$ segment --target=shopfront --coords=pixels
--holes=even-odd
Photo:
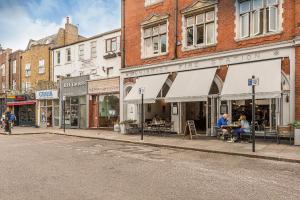
[[[241,115],[245,115],[250,123],[252,117],[251,106],[251,87],[248,86],[248,81],[253,75],[259,79],[259,85],[256,86],[256,117],[255,126],[257,131],[262,131],[267,128],[274,129],[279,125],[285,125],[293,121],[295,104],[294,87],[295,62],[293,54],[294,50],[290,47],[278,47],[277,49],[271,48],[255,49],[221,55],[214,55],[191,60],[178,61],[174,64],[170,63],[166,66],[156,65],[145,68],[139,68],[123,70],[121,78],[123,85],[123,92],[122,94],[125,104],[121,106],[123,113],[123,119],[128,118],[128,105],[133,104],[137,106],[136,119],[139,120],[140,116],[140,95],[138,95],[138,87],[145,87],[145,95],[146,103],[157,104],[159,100],[164,102],[164,106],[170,104],[170,118],[177,133],[183,133],[187,120],[194,120],[198,132],[208,135],[214,135],[214,128],[218,119],[222,114],[227,113],[231,116],[230,123],[237,122]],[[173,78],[167,94],[161,98],[157,96],[171,74]],[[147,91],[147,85],[139,83],[144,79],[148,79],[150,91]],[[128,92],[128,82],[131,80],[137,80],[132,83],[130,92]],[[152,94],[152,88],[157,86],[156,91]],[[150,102],[147,102],[147,95],[150,95]]]
[[[60,115],[60,126],[63,127],[65,123],[66,128],[83,128],[83,129],[87,128],[87,81],[89,80],[89,76],[82,76],[76,77],[65,78],[61,80],[60,88],[60,106],[61,110]]]
[[[37,91],[36,93],[37,105],[38,109],[37,114],[38,112],[38,126],[43,127],[58,127],[59,125],[59,104],[58,91],[56,90],[44,90],[40,91]]]
[[[18,126],[36,126],[36,103],[35,96],[34,94],[28,95],[30,94],[24,94],[20,95],[16,95],[14,99],[14,101],[8,102],[7,101],[7,106],[12,108],[12,113],[14,113],[16,117],[16,120],[15,125]]]
[[[112,78],[96,80],[92,80],[88,81],[89,108],[89,128],[112,128],[119,120],[119,108],[120,104],[119,93],[119,77],[115,77],[117,78]]]

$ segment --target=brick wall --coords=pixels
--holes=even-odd
[[[129,1],[125,1],[125,46],[126,52],[131,52],[125,54],[125,61],[126,67],[155,63],[173,59],[174,57],[174,23],[174,0],[164,0],[164,2],[145,8],[143,0],[131,0]],[[249,39],[241,41],[235,41],[235,0],[219,0],[218,7],[218,28],[217,30],[218,34],[216,46],[189,51],[182,51],[182,45],[177,46],[178,58],[184,58],[204,55],[212,53],[247,47],[255,46],[259,44],[265,44],[294,39],[295,32],[295,0],[285,0],[283,4],[283,32],[275,35],[262,37],[254,39]],[[160,14],[169,14],[168,23],[169,21],[168,48],[168,55],[147,59],[141,59],[141,23],[153,13]],[[192,0],[179,0],[178,32],[178,40],[182,43],[182,14],[179,12],[196,1]],[[299,7],[300,7],[298,0],[296,0]]]

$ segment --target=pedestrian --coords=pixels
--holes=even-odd
[[[14,124],[16,120],[16,116],[12,113],[11,112],[10,119],[10,128],[13,128],[14,126]]]
[[[11,134],[10,124],[10,120],[11,114],[10,109],[8,108],[5,114],[5,132],[7,132],[7,134]]]

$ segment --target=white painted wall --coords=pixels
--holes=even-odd
[[[82,42],[77,43],[73,44],[67,46],[52,50],[52,54],[54,57],[54,74],[53,78],[56,83],[57,80],[57,76],[66,76],[68,73],[72,77],[83,75],[90,75],[90,79],[97,79],[111,77],[120,76],[121,56],[106,59],[102,56],[107,55],[106,50],[106,39],[117,37],[117,49],[116,53],[120,52],[120,40],[121,32],[119,29],[118,31],[101,34],[97,36],[92,37]],[[97,57],[91,59],[91,43],[96,40],[96,45]],[[79,46],[84,44],[84,59],[82,60],[79,59]],[[69,47],[71,50],[71,62],[67,62],[67,58],[66,51]],[[57,51],[60,51],[60,64],[57,63]],[[110,72],[108,77],[105,70],[110,67],[114,68]],[[92,74],[92,70],[96,70],[96,73]]]

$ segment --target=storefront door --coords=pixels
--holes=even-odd
[[[79,105],[79,101],[78,97],[72,97],[71,100],[71,107],[70,105],[71,113],[70,119],[71,121],[71,128],[79,128],[79,118],[80,114]]]

